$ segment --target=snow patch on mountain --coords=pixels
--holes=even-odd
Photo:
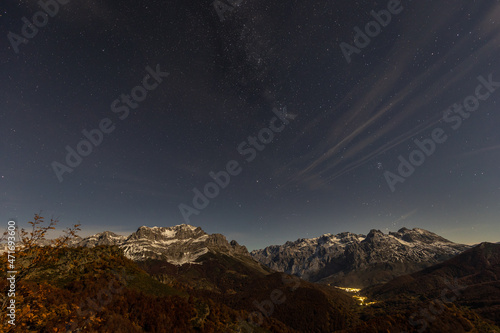
[[[345,232],[336,235],[328,234],[309,239],[302,238],[293,242],[289,241],[282,245],[269,246],[264,249],[252,251],[251,254],[254,259],[274,270],[296,275],[309,281],[331,283],[338,285],[353,283],[361,287],[375,283],[386,281],[393,277],[427,267],[452,257],[469,248],[467,245],[456,244],[424,229],[416,228],[412,230],[403,228],[396,232],[385,234],[378,230],[371,230],[367,236]]]
[[[128,236],[120,236],[108,231],[88,237],[75,244],[77,246],[92,247],[102,245],[116,245],[123,249],[125,256],[132,260],[139,261],[150,259],[154,259],[165,260],[174,265],[193,264],[199,263],[199,258],[205,254],[210,252],[215,253],[222,253],[234,256],[243,256],[250,257],[246,247],[240,245],[235,241],[228,242],[224,236],[219,234],[214,234],[210,235],[204,232],[201,228],[185,224],[182,224],[170,227],[155,227],[140,226],[137,231]]]

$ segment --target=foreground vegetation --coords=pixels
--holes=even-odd
[[[34,221],[30,223],[31,231],[21,230],[16,262],[19,273],[16,278],[16,326],[6,323],[8,286],[6,270],[2,269],[0,279],[2,294],[0,332],[242,332],[418,332],[500,332],[491,320],[459,302],[446,305],[438,315],[430,315],[425,322],[419,322],[411,315],[433,307],[433,295],[427,295],[422,291],[420,295],[409,296],[399,291],[393,295],[375,288],[370,295],[379,298],[379,302],[363,307],[347,293],[334,287],[309,283],[294,277],[272,272],[249,261],[224,255],[208,254],[200,258],[199,264],[176,266],[157,260],[134,262],[125,257],[117,246],[102,246],[87,248],[69,246],[79,230],[79,224],[66,230],[64,235],[44,246],[38,245],[58,222],[53,220],[46,225],[41,215],[35,215]],[[0,257],[0,266],[7,267],[8,259],[5,254]]]

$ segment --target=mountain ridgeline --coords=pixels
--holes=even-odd
[[[199,227],[182,224],[171,227],[149,227],[143,226],[129,236],[120,236],[108,231],[78,240],[73,246],[91,247],[101,245],[116,245],[123,249],[125,256],[135,261],[141,261],[150,259],[163,260],[173,265],[192,264],[197,263],[199,258],[208,253],[223,253],[233,257],[244,258],[248,262],[250,257],[259,263],[275,271],[297,276],[307,281],[342,287],[363,288],[389,281],[396,277],[406,274],[410,274],[446,260],[470,248],[470,246],[454,243],[432,232],[417,228],[411,229],[403,228],[398,231],[385,234],[378,230],[372,230],[366,235],[345,232],[335,235],[329,234],[309,239],[299,239],[293,242],[289,241],[282,245],[275,245],[248,253],[246,247],[240,245],[234,240],[230,242],[221,234],[208,234]]]
[[[235,241],[228,242],[226,238],[221,234],[208,234],[198,227],[182,224],[171,227],[151,227],[141,226],[138,230],[127,237],[118,235],[114,233],[107,231],[73,242],[73,246],[77,246],[90,247],[102,245],[116,245],[123,249],[125,256],[133,260],[138,261],[150,259],[163,260],[175,265],[180,265],[188,263],[196,263],[198,258],[207,253],[222,253],[234,256],[250,257],[246,247],[240,245]]]
[[[336,235],[326,234],[320,237],[308,239],[299,239],[279,246],[275,245],[251,252],[252,257],[263,264],[274,270],[295,275],[312,282],[317,282],[345,287],[364,288],[375,284],[387,282],[400,275],[412,273],[443,261],[452,257],[471,247],[454,243],[429,231],[417,228],[410,230],[405,227],[396,232],[385,234],[378,230],[371,230],[366,236],[345,232]]]
[[[18,282],[19,305],[18,325],[7,332],[189,332],[259,333],[281,332],[285,333],[312,332],[370,333],[383,332],[475,332],[500,333],[500,278],[500,245],[484,243],[474,247],[454,243],[423,229],[404,229],[386,234],[374,229],[366,235],[344,233],[294,241],[249,253],[245,247],[218,234],[208,234],[198,227],[183,224],[172,227],[141,227],[129,236],[122,236],[108,231],[84,238],[75,238],[70,245],[51,257],[48,246],[47,262],[40,262],[24,281]],[[0,289],[8,287],[2,271]]]

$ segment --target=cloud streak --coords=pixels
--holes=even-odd
[[[329,111],[329,115],[336,113],[338,121],[330,127],[328,137],[307,156],[308,162],[303,159],[294,161],[296,165],[302,165],[288,183],[304,183],[313,188],[319,188],[362,166],[421,133],[437,126],[441,120],[443,108],[435,106],[446,102],[448,106],[458,101],[451,98],[455,91],[461,91],[464,97],[470,94],[470,79],[483,74],[478,67],[484,64],[500,47],[500,34],[493,23],[500,13],[500,5],[491,3],[484,17],[479,17],[473,31],[481,36],[465,37],[457,40],[449,50],[435,61],[412,80],[408,82],[401,76],[414,70],[415,58],[419,51],[426,49],[436,32],[448,29],[453,23],[458,13],[446,10],[443,4],[433,4],[433,8],[428,8],[419,15],[425,15],[429,12],[439,13],[440,19],[430,21],[436,23],[416,35],[409,24],[401,33],[402,37],[397,40],[389,53],[391,55],[387,62],[377,66],[364,85],[354,87],[339,104]],[[304,135],[307,135],[329,116],[322,114],[305,125]],[[471,53],[470,48],[471,37],[489,41],[479,47]],[[466,53],[470,56],[457,61],[457,55]],[[418,37],[412,44],[408,45],[408,36]],[[442,68],[450,68],[450,63],[457,64],[445,73]],[[425,120],[420,119],[420,114],[425,114]]]

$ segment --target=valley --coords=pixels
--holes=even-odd
[[[299,240],[249,253],[245,247],[218,234],[208,234],[198,227],[183,224],[167,228],[142,226],[128,237],[105,231],[87,238],[73,237],[65,247],[55,249],[50,244],[34,249],[42,252],[45,261],[39,262],[17,285],[21,299],[16,305],[21,311],[16,320],[22,325],[8,332],[83,331],[182,332],[415,332],[443,332],[452,327],[457,332],[466,332],[473,328],[478,332],[498,332],[500,312],[500,248],[498,244],[484,243],[474,247],[452,243],[433,233],[420,229],[404,229],[388,235],[373,230],[366,236],[346,233]],[[32,257],[26,247],[19,261],[21,267],[28,267]],[[287,256],[291,258],[285,272],[278,271],[278,265],[286,262]],[[6,282],[0,282],[0,288],[7,288]],[[327,281],[343,281],[339,285]],[[350,286],[349,281],[359,282]]]

